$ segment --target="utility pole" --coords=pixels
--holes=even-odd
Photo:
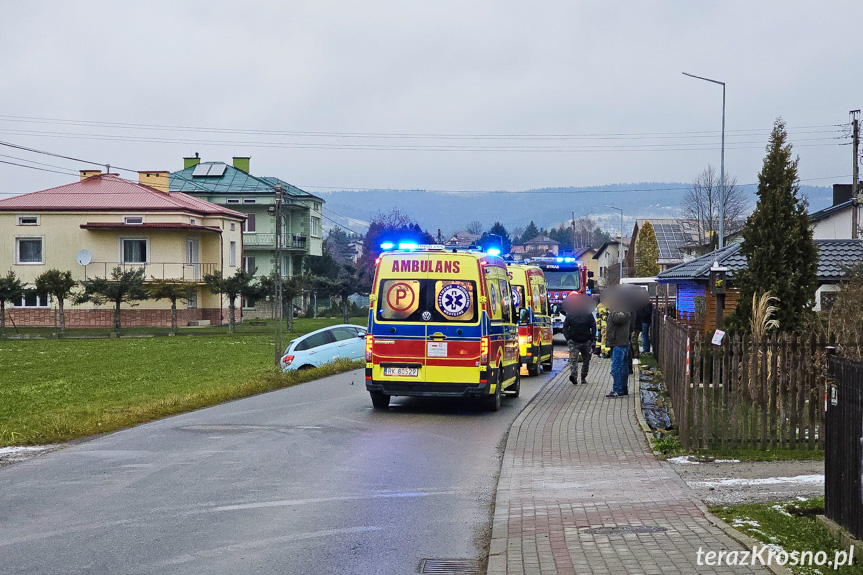
[[[273,211],[275,218],[275,242],[276,250],[274,270],[275,270],[274,295],[274,308],[276,320],[275,339],[275,364],[277,369],[280,369],[280,362],[282,351],[282,321],[284,313],[283,306],[283,282],[281,265],[282,261],[282,187],[279,183],[275,189],[275,205]]]
[[[852,123],[852,142],[853,156],[852,179],[852,211],[851,209],[852,222],[851,239],[858,239],[859,235],[859,214],[858,216],[860,202],[859,191],[859,177],[858,173],[859,159],[858,146],[859,148],[859,120],[860,110],[854,110],[850,112]]]
[[[576,247],[576,234],[575,221],[574,210],[572,213],[572,233],[573,251],[573,255],[574,255]]]

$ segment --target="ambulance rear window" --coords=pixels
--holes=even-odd
[[[424,323],[473,322],[477,319],[476,285],[474,281],[424,279],[416,280],[396,279],[381,282],[378,297],[377,319],[383,321],[399,321]]]

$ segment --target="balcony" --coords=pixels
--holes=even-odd
[[[216,263],[189,263],[167,262],[153,262],[145,264],[135,264],[119,262],[92,262],[85,267],[85,273],[87,278],[100,277],[109,277],[114,267],[119,267],[125,271],[130,269],[145,268],[145,280],[158,279],[168,279],[192,282],[203,282],[204,275],[214,273],[220,266]]]
[[[276,238],[277,234],[273,233],[243,232],[243,237],[244,247],[249,248],[268,248],[275,249],[276,245]],[[305,251],[307,247],[307,236],[293,234],[282,234],[282,249],[289,250],[300,250]]]

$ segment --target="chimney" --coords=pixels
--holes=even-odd
[[[101,175],[101,170],[79,170],[80,174],[80,180],[82,181],[88,178],[95,176]]]
[[[139,171],[139,183],[148,186],[166,194],[169,193],[169,171]]]
[[[196,152],[194,157],[183,157],[184,163],[184,169],[189,169],[187,168],[193,167],[199,164],[200,162],[199,154]]]
[[[248,174],[250,169],[250,157],[233,157],[233,167]]]

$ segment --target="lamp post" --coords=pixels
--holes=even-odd
[[[503,252],[503,237],[498,234],[494,234],[490,233],[487,235],[491,238],[493,237],[498,239],[499,251],[499,255],[503,257],[505,255]]]
[[[620,212],[620,238],[618,254],[619,262],[619,283],[622,283],[623,275],[623,254],[622,256],[623,248],[623,232],[624,228],[623,221],[623,210],[619,208],[606,204],[606,207],[616,210]]]
[[[683,72],[683,75],[694,78],[717,84],[722,86],[722,121],[721,144],[720,185],[721,194],[720,199],[719,222],[719,228],[718,249],[724,248],[724,226],[725,210],[726,192],[725,181],[724,158],[725,128],[725,112],[726,90],[726,84],[723,82]]]

